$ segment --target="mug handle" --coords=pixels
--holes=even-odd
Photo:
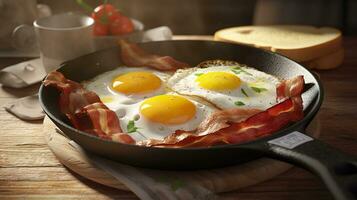
[[[13,30],[11,38],[13,48],[14,48],[21,51],[32,51],[39,52],[39,50],[37,44],[36,35],[33,26],[25,24],[23,24],[18,26]],[[51,10],[49,6],[44,4],[38,4],[37,7],[37,17],[39,18],[46,17],[51,15]]]
[[[26,24],[23,24],[18,26],[13,30],[11,37],[12,44],[13,48],[14,48],[21,51],[38,51],[37,42],[34,27]]]

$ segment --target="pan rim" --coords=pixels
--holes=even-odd
[[[311,74],[314,78],[317,83],[318,91],[319,91],[315,101],[312,107],[308,113],[304,117],[304,118],[287,126],[280,130],[268,136],[256,139],[255,140],[237,144],[228,144],[205,147],[186,147],[180,148],[160,147],[156,147],[142,146],[134,144],[129,144],[121,143],[110,140],[106,140],[77,129],[65,123],[60,119],[55,116],[48,110],[43,101],[42,97],[44,88],[44,84],[42,82],[39,91],[39,98],[40,104],[46,115],[53,121],[73,131],[86,137],[94,138],[96,140],[112,145],[122,145],[130,147],[139,148],[146,150],[160,150],[164,149],[167,151],[202,151],[218,149],[227,148],[247,147],[253,145],[260,144],[270,140],[287,134],[291,132],[296,130],[296,128],[302,125],[307,124],[312,120],[319,110],[323,102],[324,96],[324,89],[321,80],[313,73],[302,65],[291,59],[283,55],[263,49],[258,48],[243,44],[238,44],[219,41],[211,40],[171,40],[167,41],[160,41],[140,42],[136,44],[154,43],[171,42],[199,42],[220,43],[225,45],[244,46],[244,47],[267,53],[271,56],[275,56],[280,57],[296,64],[304,70]],[[106,51],[118,47],[112,47],[110,48],[104,49],[87,54],[83,56],[89,55],[97,53],[101,51]],[[65,64],[81,57],[81,56],[65,62],[60,65],[60,67],[56,70],[58,70],[67,65]]]

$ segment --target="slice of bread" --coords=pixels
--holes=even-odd
[[[302,62],[301,64],[308,68],[312,69],[325,70],[336,68],[340,65],[342,64],[344,57],[344,52],[343,48],[340,48],[334,52],[311,61]]]
[[[214,36],[216,40],[239,43],[253,46],[265,49],[282,54],[296,61],[302,62],[303,61],[309,61],[324,56],[337,50],[335,49],[341,48],[342,38],[341,32],[335,28],[323,27],[319,28],[311,26],[289,25],[272,25],[270,26],[246,26],[229,28],[217,31]]]

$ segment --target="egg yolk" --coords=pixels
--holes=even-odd
[[[167,125],[175,125],[184,123],[188,121],[194,117],[196,112],[196,108],[194,104],[190,101],[183,97],[175,95],[160,95],[153,97],[149,98],[143,101],[140,107],[140,113],[146,118],[151,121]]]
[[[239,78],[235,75],[231,73],[225,72],[210,72],[197,76],[196,81],[199,85],[201,87],[208,90],[219,91],[227,90],[231,90],[239,87],[241,82]]]
[[[143,71],[139,71],[137,72],[131,72],[118,76],[112,80],[112,87],[115,91],[129,95],[130,94],[134,94],[145,93],[158,89],[161,85],[161,79],[152,73]]]

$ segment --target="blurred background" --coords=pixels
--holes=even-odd
[[[164,25],[169,26],[172,30],[174,34],[212,34],[219,29],[227,27],[256,24],[302,24],[320,26],[331,26],[341,29],[345,35],[357,35],[357,1],[353,0],[251,0],[108,0],[125,14],[142,21],[145,25],[146,29]],[[74,11],[85,12],[85,10],[77,4],[75,0],[63,0],[59,1],[47,0],[37,0],[37,2],[49,5],[54,13],[59,13],[69,11]],[[90,5],[94,7],[104,2],[103,1],[93,0],[85,0]]]
[[[340,29],[344,35],[357,35],[357,0],[108,0],[107,2],[114,5],[122,13],[127,16],[141,21],[145,26],[145,30],[161,26],[169,26],[175,35],[212,35],[219,29],[230,27],[248,25],[287,24],[292,24],[322,26],[331,26]],[[13,33],[22,24],[32,25],[33,21],[42,16],[67,12],[78,12],[90,15],[94,8],[106,1],[102,0],[63,0],[59,1],[49,0],[0,0],[0,50],[4,49],[8,50],[16,46],[26,46],[25,43],[31,43],[31,37],[26,35],[30,35],[31,30],[22,29],[16,33],[19,35],[17,39]],[[47,8],[42,9],[42,14],[38,14],[36,4]],[[91,9],[86,9],[77,2],[80,1],[85,2]]]

